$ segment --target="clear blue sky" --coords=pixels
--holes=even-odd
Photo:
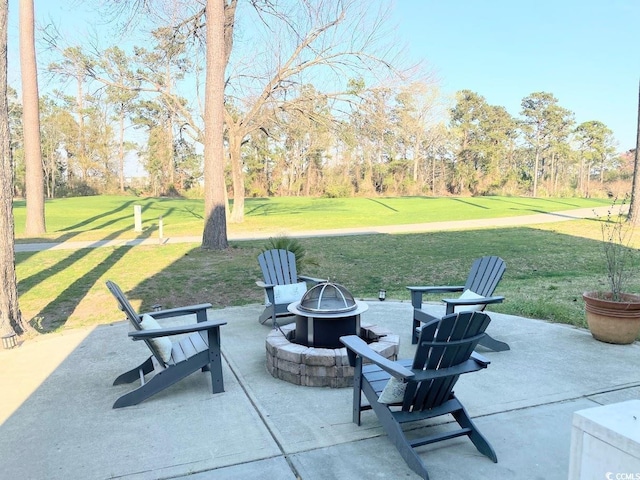
[[[600,120],[612,129],[622,151],[635,148],[640,70],[640,40],[638,25],[640,21],[640,0],[396,0],[393,10],[393,17],[398,26],[398,35],[406,41],[412,58],[424,60],[438,75],[443,92],[451,94],[464,88],[482,95],[490,104],[503,106],[514,116],[519,116],[521,100],[533,92],[544,91],[554,94],[561,106],[574,112],[578,123],[590,120]]]
[[[640,69],[640,39],[637,24],[640,20],[640,0],[394,0],[379,0],[392,6],[392,21],[397,25],[396,34],[407,47],[410,58],[423,61],[436,73],[443,93],[450,95],[461,89],[469,89],[485,97],[489,104],[504,106],[513,116],[519,116],[521,100],[533,92],[543,91],[553,93],[561,106],[574,112],[578,123],[590,120],[600,120],[612,129],[622,152],[635,147]],[[76,0],[56,1],[34,0],[36,19],[41,25],[49,20],[67,25],[71,21],[75,25],[70,31],[80,35],[89,30],[87,20],[95,16],[91,9]],[[10,51],[17,52],[17,1],[10,4]],[[19,81],[16,70],[10,71],[9,82]]]

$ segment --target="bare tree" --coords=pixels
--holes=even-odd
[[[137,79],[143,84],[127,85],[107,72],[101,76],[98,62],[86,63],[85,74],[109,87],[133,90],[137,92],[153,92],[158,93],[172,116],[180,117],[184,127],[190,127],[193,131],[193,138],[204,143],[205,207],[205,220],[202,248],[225,249],[228,245],[226,226],[226,195],[224,173],[225,160],[223,140],[224,124],[224,73],[231,53],[237,0],[192,0],[179,5],[191,14],[179,19],[172,14],[170,29],[175,33],[187,31],[181,38],[200,39],[202,30],[206,26],[205,48],[206,64],[204,131],[199,127],[199,123],[193,117],[185,101],[169,89],[164,78],[159,80],[150,72],[144,69],[137,69]],[[176,2],[162,2],[154,3],[148,0],[135,0],[121,1],[112,0],[106,3],[113,8],[112,13],[117,16],[124,15],[129,17],[128,26],[137,13],[146,13],[158,18],[165,7],[172,13],[177,6]],[[208,22],[216,23],[210,29]],[[55,39],[51,39],[50,43],[55,46]]]
[[[19,5],[20,55],[23,105],[23,123],[26,178],[26,234],[32,236],[40,235],[46,232],[44,202],[44,177],[41,150],[37,69],[35,52],[34,19],[34,9],[33,0],[20,0]]]
[[[130,70],[126,56],[123,50],[118,47],[112,47],[105,52],[106,54],[103,60],[107,67],[112,69],[113,74],[122,84],[131,85],[133,89],[114,88],[113,86],[107,86],[107,101],[113,106],[115,117],[118,122],[118,163],[119,185],[121,193],[125,191],[124,164],[127,144],[124,137],[125,131],[125,121],[127,117],[131,115],[134,108],[134,101],[139,94],[134,90],[138,82],[135,81],[133,72]]]
[[[398,73],[396,52],[391,36],[385,36],[383,29],[387,15],[386,10],[374,11],[369,3],[357,0],[307,1],[278,3],[264,0],[251,0],[262,23],[263,35],[260,40],[252,39],[254,57],[241,58],[231,62],[233,70],[227,82],[225,120],[228,137],[233,189],[233,208],[230,220],[239,223],[244,219],[245,177],[241,148],[247,137],[257,130],[265,129],[273,119],[273,112],[300,108],[296,93],[304,84],[323,85],[320,95],[330,99],[347,99],[352,89],[349,80],[362,76],[371,82],[386,80]],[[254,26],[258,31],[260,24],[254,22]]]
[[[629,221],[636,225],[640,222],[640,199],[638,198],[640,195],[640,83],[639,86],[638,113],[637,132],[636,145],[634,157],[634,164],[632,182],[632,191],[629,209],[628,218]]]
[[[9,119],[7,96],[7,24],[8,0],[1,0],[0,5],[0,333],[4,335],[10,333],[20,334],[25,331],[18,302],[17,282],[15,266],[14,245],[13,188],[13,167],[10,148]]]

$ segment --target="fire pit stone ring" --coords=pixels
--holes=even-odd
[[[267,369],[273,377],[298,385],[339,388],[352,386],[354,370],[349,364],[346,348],[322,348],[302,345],[291,341],[295,336],[296,324],[289,324],[273,330],[268,335],[266,339],[266,360]],[[387,359],[396,360],[399,350],[399,336],[379,326],[366,324],[360,324],[360,337],[369,343],[372,349]]]

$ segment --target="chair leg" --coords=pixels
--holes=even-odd
[[[497,463],[497,455],[488,441],[480,432],[475,425],[464,408],[464,407],[451,413],[461,427],[470,429],[469,437],[480,453],[481,453],[489,458],[495,463]]]
[[[136,389],[118,398],[113,406],[114,409],[136,405],[147,399],[176,382],[166,383],[164,374],[166,370],[164,372],[157,374],[147,382]]]
[[[410,444],[400,424],[395,418],[392,412],[388,406],[377,401],[378,397],[370,383],[364,378],[361,384],[363,393],[371,406],[386,434],[407,464],[411,469],[425,480],[429,480],[427,469],[421,458]],[[358,361],[362,361],[359,356]]]
[[[212,393],[220,393],[224,392],[224,388],[221,357],[220,338],[220,333],[219,328],[215,328],[208,331],[209,356],[210,360],[209,366],[212,385]]]
[[[122,374],[115,379],[113,385],[128,384],[140,379],[140,370],[145,375],[152,372],[154,369],[152,358],[150,356],[147,360],[137,367],[129,371]]]
[[[400,424],[392,419],[390,421],[386,422],[381,419],[385,432],[409,467],[413,471],[425,480],[429,480],[428,472],[424,463],[415,450],[409,443]]]
[[[510,346],[507,343],[497,340],[485,333],[485,336],[479,341],[479,345],[481,345],[489,349],[497,352],[506,351],[510,350]]]
[[[413,321],[412,334],[412,341],[411,339],[412,344],[417,344],[418,340],[418,335],[417,330],[420,326],[421,321],[416,320],[414,317]]]
[[[354,367],[354,381],[353,388],[352,411],[352,421],[359,426],[361,425],[361,417],[362,407],[361,409],[362,401],[362,359],[359,355],[356,358],[356,364]]]
[[[401,425],[397,422],[388,406],[378,403],[374,396],[373,390],[369,384],[365,382],[363,385],[367,391],[365,393],[385,432],[404,460],[409,468],[425,480],[429,480],[429,476],[425,464],[415,450],[410,444],[403,430]]]
[[[266,306],[264,310],[261,314],[259,318],[259,323],[264,325],[269,319],[275,319],[275,307],[272,305],[268,306]]]
[[[204,350],[188,360],[182,362],[168,367],[162,371],[158,372],[145,383],[136,389],[124,395],[117,399],[113,406],[114,409],[138,404],[165,389],[198,370],[207,363],[209,352]]]

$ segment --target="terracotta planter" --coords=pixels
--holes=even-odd
[[[601,292],[586,292],[582,294],[585,302],[586,319],[590,330],[594,338],[607,343],[620,344],[629,344],[635,341],[640,331],[640,295],[622,294],[622,301],[611,301],[612,294]]]

